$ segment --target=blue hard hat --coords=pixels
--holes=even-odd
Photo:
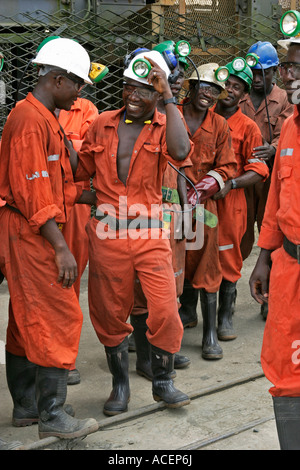
[[[252,45],[249,49],[247,53],[252,53],[256,54],[259,58],[259,62],[251,69],[256,69],[258,70],[262,68],[265,69],[279,65],[279,61],[276,49],[274,47],[270,42],[265,42],[259,41]]]

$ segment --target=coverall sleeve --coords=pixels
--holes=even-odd
[[[278,177],[280,166],[280,140],[279,142],[274,161],[274,165],[271,178],[271,183],[268,195],[268,197],[258,242],[259,247],[269,250],[274,250],[280,247],[283,242],[283,234],[279,227],[276,215],[280,204],[280,180]]]
[[[271,145],[276,149],[277,149],[281,131],[283,123],[285,122],[286,118],[290,116],[293,112],[293,105],[288,102],[287,96],[285,96],[283,101],[282,108],[280,112],[274,119],[276,119],[276,123],[274,127],[273,128],[273,133]]]
[[[212,173],[218,173],[224,182],[228,179],[232,179],[236,175],[237,167],[237,163],[234,151],[229,127],[227,123],[224,119],[219,130],[216,145],[216,149],[215,164],[212,170],[207,174],[215,175]],[[215,177],[219,183],[220,179],[216,174]]]
[[[39,130],[25,132],[11,142],[11,156],[9,168],[9,178],[15,203],[34,231],[39,232],[39,228],[49,220],[61,214],[61,211],[55,203],[55,199],[49,173],[57,169],[56,165],[60,165],[59,156],[57,156],[57,161],[53,161],[54,166],[48,168],[47,153],[45,138],[41,128]]]
[[[261,159],[257,158],[253,155],[253,148],[263,145],[262,137],[259,128],[253,121],[254,127],[248,127],[246,133],[246,138],[243,142],[243,147],[242,154],[245,160],[244,163],[244,171],[253,171],[257,173],[262,176],[264,181],[268,178],[269,174],[269,169],[265,161]]]
[[[80,151],[78,153],[78,165],[74,179],[77,181],[85,181],[90,179],[94,175],[96,170],[95,161],[95,154],[99,149],[99,145],[96,138],[97,131],[96,126],[96,120],[90,126],[86,132]],[[100,147],[103,149],[103,146]]]

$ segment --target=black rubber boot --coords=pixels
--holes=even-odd
[[[273,404],[275,416],[278,437],[281,450],[300,450],[300,397],[273,397]]]
[[[181,369],[187,367],[191,364],[191,359],[190,361],[189,357],[181,355],[176,353],[174,356],[174,369]],[[172,378],[174,378],[173,376]]]
[[[185,279],[184,282],[183,292],[180,298],[181,307],[179,309],[179,314],[184,328],[191,328],[197,326],[198,321],[197,312],[197,307],[199,292],[199,290],[192,287],[188,280]]]
[[[133,336],[135,343],[137,360],[136,361],[136,370],[137,374],[142,376],[151,381],[152,381],[153,377],[151,365],[151,347],[146,336],[146,334],[148,327],[146,321],[148,317],[148,313],[140,315],[131,315],[130,320],[133,327]]]
[[[222,349],[218,343],[216,327],[216,315],[217,293],[209,293],[204,289],[200,289],[200,294],[201,306],[203,321],[203,328],[202,351],[202,357],[205,359],[220,359],[223,357],[223,353]]]
[[[146,321],[148,317],[148,313],[140,315],[131,315],[131,324],[134,328],[132,335],[134,341],[137,358],[136,365],[136,371],[139,375],[144,377],[152,382],[153,376],[151,364],[151,346],[147,339],[146,332],[148,328]],[[190,362],[189,358],[179,355],[175,355],[174,367],[178,364],[178,368],[182,368],[188,366]],[[174,379],[176,376],[175,370],[173,370],[170,376]]]
[[[178,408],[186,405],[190,403],[190,398],[184,393],[174,387],[173,379],[171,377],[171,373],[174,368],[174,355],[168,352],[151,345],[152,354],[151,355],[153,376],[152,389],[153,397],[155,401],[164,401],[167,407],[174,408]]]
[[[235,339],[237,336],[234,330],[233,325],[232,317],[233,311],[233,305],[235,300],[236,292],[236,283],[233,283],[224,279],[223,279],[220,287],[219,294],[218,322],[218,326],[217,333],[219,340],[227,341]]]
[[[130,397],[130,392],[128,372],[129,365],[128,348],[128,338],[125,338],[121,344],[115,347],[105,347],[105,350],[109,369],[113,377],[112,384],[113,388],[109,397],[104,406],[103,413],[110,416],[119,414],[127,411]]]
[[[26,357],[13,355],[6,350],[6,374],[8,387],[12,397],[14,405],[12,419],[12,424],[18,427],[27,426],[38,423],[39,419],[35,393],[35,386],[37,366],[29,361]]]
[[[99,426],[96,420],[91,418],[83,420],[77,419],[67,414],[63,407],[65,402],[67,390],[68,369],[50,368],[38,366],[36,382],[37,402],[39,417],[39,437],[44,438],[52,436],[67,439],[82,437],[98,430]]]

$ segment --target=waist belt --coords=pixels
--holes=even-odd
[[[180,204],[180,200],[178,192],[176,189],[172,189],[167,187],[162,186],[162,197],[164,202],[168,202],[176,204]]]
[[[102,221],[106,224],[108,224],[110,228],[114,230],[127,229],[132,229],[153,228],[163,228],[163,222],[157,219],[117,219],[111,216],[107,215],[97,215],[94,216],[97,220]]]
[[[283,245],[284,248],[287,253],[291,256],[297,260],[298,264],[300,264],[300,245],[297,245],[291,242],[284,236]]]
[[[21,211],[13,206],[10,205],[6,203],[3,207],[6,207],[12,211],[17,213],[21,215],[22,215]]]

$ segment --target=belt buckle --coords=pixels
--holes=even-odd
[[[300,264],[300,245],[296,245],[296,249],[297,259],[298,264]]]

